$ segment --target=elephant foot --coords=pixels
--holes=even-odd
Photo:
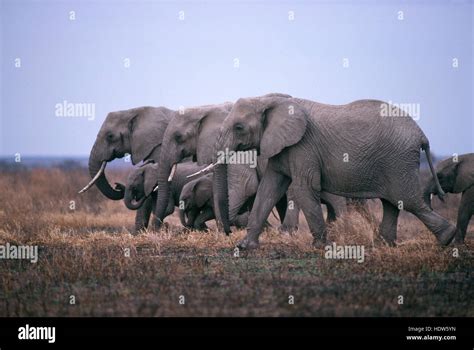
[[[449,227],[441,232],[436,236],[439,244],[443,246],[445,246],[449,245],[454,238],[456,234],[457,230],[455,226],[451,225]]]
[[[458,228],[457,227],[456,233],[454,237],[453,244],[460,245],[464,245],[465,243],[465,233],[464,236]]]
[[[324,240],[320,238],[314,238],[312,244],[313,247],[319,249],[324,249],[326,245],[326,241],[324,238]]]
[[[464,238],[459,238],[455,237],[452,243],[454,245],[465,245],[465,243]]]
[[[453,240],[453,243],[452,241],[451,246],[464,247],[466,246],[466,243],[463,241],[459,241]]]
[[[151,228],[155,231],[166,230],[167,228],[167,224],[162,221],[161,220],[156,218],[153,222],[153,224]]]
[[[278,231],[283,234],[291,234],[297,231],[298,230],[298,226],[291,226],[283,224],[278,227]]]
[[[143,225],[137,225],[139,226],[135,226],[135,227],[131,232],[132,235],[136,236],[146,231],[147,227]]]
[[[257,240],[253,240],[246,237],[237,244],[237,247],[241,250],[250,250],[259,248],[259,243]]]
[[[380,236],[378,240],[376,240],[376,244],[377,242],[378,244],[390,247],[396,247],[397,245],[394,239],[388,239],[384,237]]]
[[[270,229],[274,228],[273,227],[268,221],[269,220],[265,221],[265,222],[263,226],[263,230]]]

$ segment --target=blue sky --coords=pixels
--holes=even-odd
[[[1,0],[1,78],[0,155],[82,156],[87,155],[107,112],[145,105],[177,107],[233,101],[240,97],[282,92],[324,103],[341,104],[364,98],[380,99],[397,103],[417,103],[420,107],[420,125],[430,140],[433,152],[441,154],[474,152],[473,29],[474,6],[472,1],[362,1],[355,3],[344,1],[280,1],[264,2],[234,1],[230,2],[214,1],[161,2],[156,1],[38,1]],[[95,118],[80,117],[70,118],[55,115],[56,105],[65,102],[94,104]],[[457,59],[459,67],[453,68],[453,59]],[[349,67],[343,67],[344,59],[348,59]],[[22,67],[15,66],[20,58]],[[76,20],[70,20],[72,10]],[[293,10],[294,20],[288,19]],[[131,66],[125,67],[128,58]]]

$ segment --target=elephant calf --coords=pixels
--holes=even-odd
[[[151,212],[155,207],[157,199],[157,192],[155,191],[157,184],[158,164],[149,161],[137,167],[129,174],[126,186],[120,185],[125,191],[124,202],[128,209],[135,210],[139,209],[136,216],[135,225],[135,231],[137,232],[147,227]],[[180,195],[183,188],[191,180],[186,177],[201,170],[206,166],[199,166],[195,163],[191,162],[186,162],[178,165],[173,180],[170,185],[171,192],[165,213],[165,217],[170,215],[174,212],[175,206],[179,206]],[[153,201],[145,200],[151,196]],[[191,222],[190,224],[195,225]]]
[[[196,229],[207,229],[206,222],[215,218],[213,207],[212,182],[212,174],[208,174],[206,175],[188,182],[182,189],[180,197],[180,219],[183,226]]]
[[[210,173],[185,184],[181,192],[179,210],[180,208],[180,219],[183,226],[200,230],[207,229],[206,222],[215,219],[212,187],[213,175],[214,174]],[[247,225],[249,212],[250,207],[252,203],[250,201],[242,206],[238,212],[236,218],[231,224],[239,228],[243,228]]]
[[[466,233],[469,222],[474,212],[474,153],[470,153],[451,158],[446,159],[440,162],[436,167],[436,174],[443,191],[447,193],[462,193],[461,202],[458,210],[455,240],[456,243],[464,243]],[[424,190],[424,198],[426,203],[431,207],[431,194],[438,194],[435,184],[434,178],[431,176],[425,185]]]

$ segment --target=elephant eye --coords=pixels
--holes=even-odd
[[[113,133],[109,133],[106,135],[106,139],[109,141],[113,141],[114,139],[114,135]]]
[[[174,137],[176,142],[178,143],[182,143],[184,141],[183,139],[183,135],[181,133],[177,132]]]
[[[244,125],[241,123],[237,123],[235,124],[234,125],[234,130],[239,132],[244,130]]]

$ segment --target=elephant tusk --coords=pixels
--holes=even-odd
[[[159,185],[158,185],[153,189],[153,193],[154,192],[158,191],[159,187]]]
[[[187,176],[187,178],[190,178],[199,175],[203,173],[208,172],[212,169],[218,164],[216,163],[212,163],[206,167],[192,174]]]
[[[81,190],[77,193],[81,194],[85,192],[89,189],[90,189],[103,173],[104,173],[107,162],[105,161],[103,161],[99,170],[91,181]]]
[[[174,163],[171,170],[168,180],[168,182],[171,182],[173,178],[177,168],[177,164],[175,163]]]

